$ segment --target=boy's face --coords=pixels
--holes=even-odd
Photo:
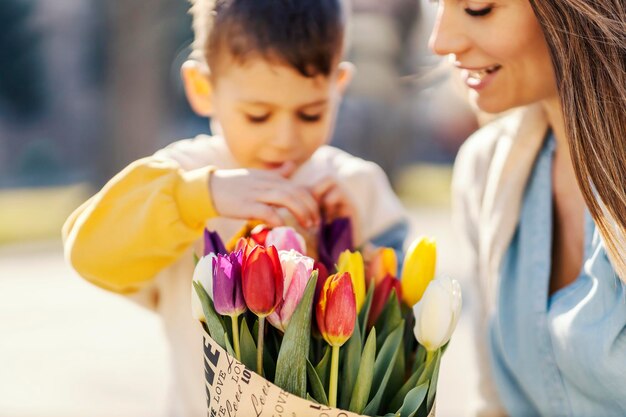
[[[251,57],[243,64],[232,62],[221,66],[220,72],[212,77],[210,104],[212,116],[221,126],[225,140],[237,161],[245,168],[276,169],[289,161],[299,166],[309,159],[318,148],[328,142],[332,134],[335,119],[341,97],[350,79],[351,65],[342,64],[329,76],[305,77],[290,66],[265,60],[261,58]]]

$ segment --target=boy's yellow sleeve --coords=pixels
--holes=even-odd
[[[214,168],[208,167],[185,171],[174,161],[150,157],[134,162],[108,182],[102,190],[81,206],[70,216],[63,227],[63,238],[66,258],[81,276],[99,286],[121,293],[133,293],[152,280],[156,274],[179,258],[188,247],[200,236],[207,219],[217,216],[209,191],[209,176]]]

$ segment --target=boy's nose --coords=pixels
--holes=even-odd
[[[457,11],[449,9],[455,5],[449,6],[445,6],[443,1],[439,2],[437,15],[434,26],[429,39],[429,48],[435,53],[442,56],[452,54],[459,55],[468,49],[470,43],[462,22]]]
[[[294,122],[288,118],[286,118],[280,122],[275,133],[273,141],[274,146],[282,150],[287,150],[291,149],[297,145],[297,136],[296,127]]]

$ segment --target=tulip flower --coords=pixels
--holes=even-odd
[[[319,299],[321,295],[322,290],[326,281],[329,276],[329,274],[325,266],[320,261],[315,261],[314,265],[314,269],[318,269],[318,280],[316,286],[315,294],[314,299],[314,305],[317,305]]]
[[[338,273],[345,272],[349,272],[351,277],[356,299],[357,312],[360,311],[365,301],[366,296],[364,266],[363,258],[360,252],[351,252],[347,250],[342,252],[339,258],[337,267]]]
[[[291,227],[283,226],[281,227],[276,227],[268,232],[265,241],[265,246],[275,246],[278,251],[284,250],[285,251],[294,250],[302,254],[306,254],[306,244],[304,238]]]
[[[398,262],[396,253],[394,249],[385,247],[379,247],[381,248],[376,248],[369,263],[367,270],[368,282],[373,279],[375,287],[379,285],[379,284],[386,276],[397,277]]]
[[[267,236],[271,229],[264,224],[259,224],[253,228],[250,232],[250,238],[259,245],[266,246],[266,240]]]
[[[318,240],[318,246],[319,258],[329,271],[333,271],[341,253],[347,250],[353,250],[352,224],[349,218],[338,218],[327,224],[323,224],[320,230],[320,236]]]
[[[449,341],[458,321],[462,305],[462,298],[461,289],[458,281],[447,278],[439,278],[430,282],[421,300],[413,306],[413,311],[415,318],[414,334],[419,343],[429,352],[433,352],[443,346]]]
[[[373,327],[384,308],[390,296],[392,290],[395,290],[398,300],[402,299],[402,290],[400,281],[392,275],[387,275],[375,288],[371,306],[368,318],[368,328]]]
[[[244,258],[250,254],[250,253],[258,244],[250,238],[245,238],[241,237],[237,242],[235,246],[233,251],[241,251],[243,255],[243,259]]]
[[[279,251],[279,256],[283,273],[283,289],[282,300],[273,312],[267,318],[272,325],[284,333],[296,308],[300,302],[304,294],[304,290],[314,268],[314,260],[301,254],[293,249],[289,251]]]
[[[411,307],[417,303],[421,298],[427,286],[432,280],[434,276],[436,263],[436,241],[425,237],[414,241],[407,252],[402,271],[401,279],[403,300],[407,306]]]
[[[241,360],[239,340],[238,319],[239,315],[247,309],[243,298],[242,289],[241,264],[242,260],[242,253],[239,251],[226,255],[218,254],[213,261],[213,300],[215,311],[219,314],[231,317],[232,325],[234,350],[238,360]]]
[[[214,231],[210,231],[205,228],[204,233],[204,254],[205,256],[211,253],[220,254],[227,254],[224,244],[218,233]]]
[[[199,260],[195,267],[192,280],[201,284],[212,300],[213,296],[213,261],[218,256],[214,253],[210,253]],[[191,291],[192,313],[194,318],[202,321],[206,321],[200,300],[192,285]]]
[[[337,389],[339,353],[340,348],[351,336],[354,330],[357,316],[356,301],[350,275],[344,272],[332,275],[326,280],[315,311],[318,328],[323,337],[330,346],[332,351],[331,360],[331,368],[329,392],[329,406],[336,407]]]
[[[257,347],[257,371],[261,376],[263,373],[262,363],[263,355],[263,345],[265,318],[272,313],[282,299],[283,291],[283,274],[278,253],[275,247],[271,246],[267,247],[257,246],[252,249],[250,253],[244,256],[242,268],[242,285],[244,298],[249,309],[259,317],[259,328]]]

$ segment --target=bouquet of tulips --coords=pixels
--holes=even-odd
[[[295,229],[288,227],[268,228],[262,225],[247,228],[238,238],[225,245],[216,233],[205,231],[204,255],[197,259],[193,279],[193,307],[195,316],[202,322],[205,334],[204,347],[208,415],[281,415],[328,416],[385,415],[406,417],[434,415],[434,403],[440,360],[458,320],[461,307],[461,292],[458,282],[445,278],[435,279],[436,243],[428,238],[417,239],[409,248],[399,278],[396,252],[389,248],[372,248],[358,252],[352,246],[351,224],[347,219],[339,219],[322,227],[316,243],[307,242]]]

